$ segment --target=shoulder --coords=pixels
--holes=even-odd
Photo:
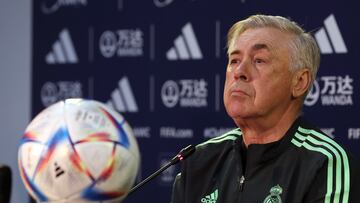
[[[291,141],[301,152],[301,155],[309,162],[313,161],[317,161],[317,165],[322,165],[322,168],[327,171],[327,175],[328,185],[332,182],[336,182],[338,184],[342,184],[344,188],[343,189],[348,192],[350,187],[350,169],[354,163],[349,153],[338,143],[334,140],[318,129],[310,127],[306,125],[300,125],[297,129],[293,138]]]
[[[201,143],[196,146],[196,150],[195,153],[188,159],[194,160],[198,160],[211,159],[212,157],[216,157],[227,152],[231,151],[234,141],[241,137],[242,133],[240,129],[238,128],[233,130],[232,130],[221,135],[208,140]]]
[[[328,136],[320,130],[311,126],[307,124],[302,124],[304,125],[299,125],[291,141],[293,145],[299,148],[299,150],[312,154],[320,155],[330,163],[335,164],[342,164],[345,168],[349,163],[349,158],[348,154],[344,148],[334,140]]]
[[[336,161],[336,163],[341,163],[347,165],[349,161],[349,156],[345,149],[338,143],[334,140],[318,129],[313,127],[306,123],[298,126],[294,135],[291,141],[295,146],[305,151],[323,155],[325,157],[330,161]]]
[[[317,163],[321,165],[326,175],[327,195],[333,195],[342,198],[344,202],[357,196],[354,192],[354,188],[360,188],[360,173],[358,163],[348,151],[340,144],[325,134],[325,133],[318,129],[313,127],[307,123],[301,123],[298,127],[291,141],[301,152],[302,155],[306,154],[307,161],[317,159]],[[321,160],[313,157],[322,157]],[[335,189],[332,185],[336,185]],[[349,193],[351,189],[353,193]]]
[[[242,133],[240,129],[238,128],[235,129],[230,131],[222,135],[215,137],[197,145],[196,148],[200,150],[210,146],[226,144],[226,143],[231,142],[235,140],[240,137],[241,137]]]

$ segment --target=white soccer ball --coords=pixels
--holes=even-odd
[[[140,157],[137,143],[131,128],[126,121],[123,116],[99,102],[91,100],[77,99],[68,99],[53,104],[38,114],[31,122],[26,129],[18,151],[18,162],[21,176],[24,184],[31,196],[39,202],[118,202],[125,198],[130,189],[133,185],[139,169]]]

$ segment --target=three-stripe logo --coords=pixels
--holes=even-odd
[[[324,21],[325,29],[324,27],[319,30],[315,33],[315,38],[322,54],[332,54],[335,50],[335,53],[341,54],[343,53],[347,53],[347,48],[345,44],[338,26],[335,18],[333,14],[329,15]]]
[[[68,30],[67,29],[63,29],[60,33],[59,35],[59,39],[52,45],[52,50],[46,55],[45,60],[47,64],[64,64],[68,63],[69,64],[73,64],[78,62],[78,58],[75,50]]]
[[[300,148],[304,148],[307,150],[317,152],[323,154],[327,159],[327,168],[326,193],[324,202],[349,202],[349,198],[350,186],[351,175],[349,165],[349,160],[348,156],[346,152],[340,145],[330,138],[322,133],[315,131],[315,130],[303,128],[299,126],[296,133],[294,137],[291,141],[294,145]]]
[[[118,84],[118,88],[117,88],[113,91],[111,95],[111,100],[107,101],[107,105],[120,112],[138,112],[138,107],[134,96],[128,79],[127,77],[123,77],[123,78],[119,80]]]
[[[202,53],[193,30],[191,23],[187,23],[182,29],[182,34],[177,37],[174,41],[174,46],[169,49],[166,54],[167,59],[170,60],[183,60],[198,59],[202,59],[203,57]]]

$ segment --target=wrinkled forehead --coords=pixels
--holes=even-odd
[[[292,35],[275,28],[269,27],[265,27],[261,28],[250,28],[240,33],[236,37],[235,35],[229,45],[228,52],[228,56],[235,52],[242,52],[246,50],[255,51],[262,50],[270,52],[276,52],[281,50],[288,51],[289,46],[288,46],[291,39]]]

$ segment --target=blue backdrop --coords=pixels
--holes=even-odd
[[[141,150],[142,164],[139,179],[142,179],[154,171],[186,145],[199,143],[235,127],[232,121],[226,114],[223,106],[222,95],[227,60],[226,53],[226,33],[233,23],[250,15],[259,13],[286,16],[297,22],[306,30],[312,32],[321,50],[321,64],[319,73],[313,88],[305,102],[304,111],[305,117],[316,124],[331,136],[350,150],[355,156],[360,157],[359,88],[360,73],[358,69],[357,59],[360,47],[360,30],[356,19],[360,19],[359,7],[356,1],[347,2],[323,0],[318,1],[254,0],[230,0],[226,1],[214,0],[119,0],[99,1],[77,0],[37,0],[33,2],[32,115],[36,115],[42,109],[59,100],[71,97],[79,97],[95,99],[108,104],[125,116],[133,128]],[[149,201],[154,202],[169,202],[172,183],[179,169],[179,165],[169,169],[156,179],[127,198],[125,202],[130,203]]]

